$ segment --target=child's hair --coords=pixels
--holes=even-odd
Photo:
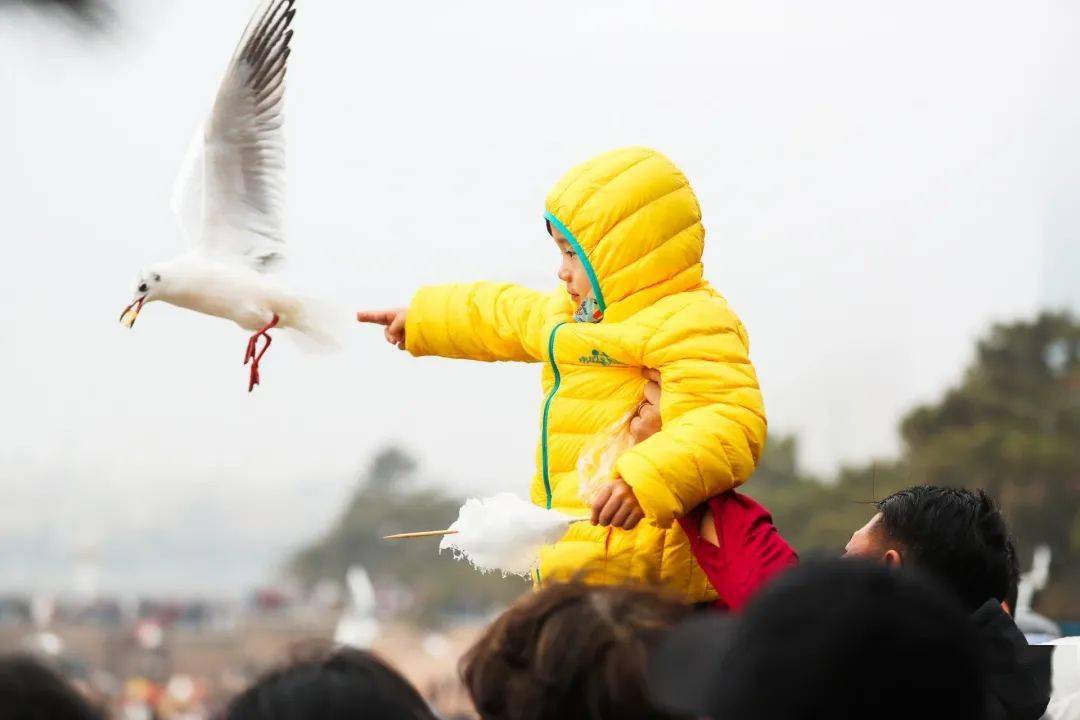
[[[319,644],[300,649],[291,663],[264,676],[231,701],[220,716],[221,720],[306,720],[316,717],[326,720],[365,718],[376,720],[435,720],[435,716],[415,688],[401,675],[370,653],[350,648],[330,648]]]
[[[479,714],[485,720],[539,720],[573,718],[600,720],[657,720],[675,717],[655,709],[648,697],[645,681],[646,655],[663,633],[688,614],[689,607],[642,588],[556,584],[522,598],[495,620],[461,660],[461,676]]]

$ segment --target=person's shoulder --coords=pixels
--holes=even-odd
[[[679,333],[700,334],[713,334],[733,332],[743,335],[745,331],[740,320],[725,298],[707,283],[699,287],[665,297],[639,313],[638,321],[651,326],[658,332],[670,331]]]

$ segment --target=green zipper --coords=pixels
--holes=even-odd
[[[554,376],[553,386],[546,399],[543,412],[541,441],[542,445],[542,476],[546,493],[546,509],[551,509],[553,500],[549,469],[549,457],[548,428],[550,408],[553,399],[560,386],[561,376],[557,365],[555,361],[554,350],[555,337],[558,330],[566,322],[561,322],[554,326],[549,337],[548,349],[549,353],[549,360]]]

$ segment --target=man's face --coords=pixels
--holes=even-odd
[[[880,527],[881,513],[879,512],[872,517],[863,527],[855,531],[846,546],[843,558],[859,558],[891,565],[900,565],[900,555],[897,549],[891,548],[886,540],[882,527]]]

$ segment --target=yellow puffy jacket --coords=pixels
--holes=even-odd
[[[537,581],[580,579],[595,583],[638,583],[664,587],[692,602],[712,599],[716,595],[693,559],[686,537],[675,520],[709,497],[740,485],[753,472],[765,439],[766,422],[756,374],[748,358],[748,341],[744,328],[725,300],[702,279],[703,230],[698,202],[684,175],[664,156],[647,148],[633,147],[607,152],[569,171],[547,196],[546,218],[564,234],[584,264],[604,318],[598,324],[573,322],[574,305],[565,289],[546,293],[508,284],[482,282],[421,288],[407,313],[406,348],[413,354],[495,361],[543,362],[541,432],[530,496],[535,504],[577,515],[588,515],[575,465],[585,443],[633,411],[643,398],[643,367],[660,370],[662,431],[620,455],[614,470],[633,488],[647,518],[632,531],[574,523],[561,540],[543,551]]]

